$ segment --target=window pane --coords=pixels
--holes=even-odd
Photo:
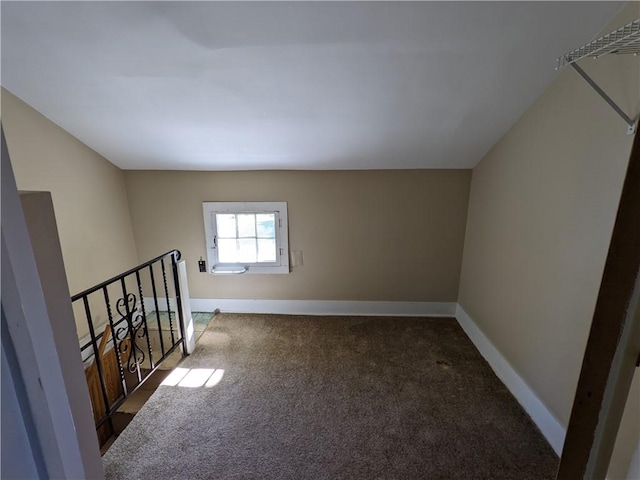
[[[217,233],[218,237],[235,238],[236,236],[236,214],[216,214]]]
[[[258,262],[276,262],[276,244],[275,239],[258,239]]]
[[[256,239],[239,239],[238,242],[239,247],[238,252],[238,257],[237,262],[246,263],[256,263]]]
[[[238,262],[237,257],[238,259],[237,245],[235,239],[218,239],[218,261],[221,263],[234,263]]]
[[[238,237],[256,237],[255,214],[237,214],[238,226]]]
[[[275,214],[271,213],[269,214],[256,214],[257,229],[258,237],[265,238],[275,238]]]

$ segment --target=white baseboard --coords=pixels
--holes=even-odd
[[[455,313],[456,303],[452,302],[395,302],[373,301],[331,301],[309,300],[270,300],[248,299],[196,299],[192,298],[190,303],[193,312],[204,311],[212,312],[217,310],[221,312],[234,313],[292,314],[297,315],[349,315],[360,316],[364,315],[391,316],[426,316],[453,317]]]
[[[505,385],[532,419],[557,454],[561,454],[566,433],[566,429],[546,406],[518,373],[484,334],[458,303],[456,310],[456,317],[460,325],[499,378]]]

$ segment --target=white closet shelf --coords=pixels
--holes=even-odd
[[[557,65],[556,69],[560,69],[577,61],[583,58],[588,57],[596,58],[603,55],[610,54],[625,54],[640,55],[640,18],[611,32],[583,46],[566,53],[557,58]]]

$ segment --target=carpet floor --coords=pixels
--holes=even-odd
[[[520,406],[488,366],[453,318],[330,317],[218,314],[200,338],[195,353],[184,359],[167,383],[159,387],[103,458],[107,479],[519,479],[554,479],[558,458]]]

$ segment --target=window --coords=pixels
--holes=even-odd
[[[203,202],[208,265],[210,273],[289,273],[289,262],[287,216],[287,202]]]

